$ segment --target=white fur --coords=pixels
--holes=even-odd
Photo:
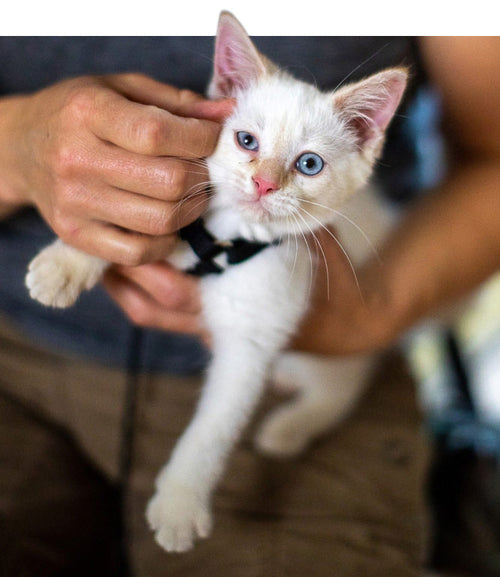
[[[274,373],[276,382],[297,393],[294,399],[266,418],[255,439],[260,451],[280,457],[295,455],[346,417],[365,388],[374,360],[369,357],[337,359],[292,353],[280,355],[307,309],[315,268],[315,243],[304,235],[334,222],[346,251],[357,265],[374,250],[352,220],[376,243],[386,234],[391,218],[371,190],[352,196],[366,183],[382,143],[388,115],[392,116],[405,82],[402,71],[389,71],[364,82],[360,92],[355,86],[342,88],[338,93],[322,94],[315,88],[287,76],[262,61],[238,23],[225,13],[220,22],[212,96],[222,96],[216,90],[234,90],[238,105],[224,126],[216,150],[207,161],[214,192],[206,218],[208,227],[221,240],[239,236],[266,241],[281,238],[281,244],[270,247],[241,264],[202,279],[201,290],[205,320],[213,338],[213,354],[199,406],[194,417],[157,480],[156,493],[148,505],[147,517],[159,544],[169,551],[187,551],[197,538],[208,537],[212,524],[210,498],[224,469],[226,459],[260,399],[267,379]],[[45,249],[33,262],[27,280],[33,297],[53,306],[69,306],[78,292],[96,283],[106,264],[58,242]],[[322,173],[306,177],[295,169],[296,158],[305,151],[319,153],[325,163]],[[280,182],[279,190],[260,198],[251,179],[262,172]],[[238,147],[235,134],[244,129],[259,138],[258,155]],[[178,263],[189,261],[185,247],[181,247],[173,260]],[[224,62],[226,41],[231,45],[230,61]],[[238,57],[242,58],[245,74],[238,76]],[[231,78],[218,77],[230,71]],[[251,69],[256,78],[247,77]],[[366,124],[360,129],[360,117]],[[357,122],[350,122],[357,113]]]
[[[108,263],[99,258],[91,256],[68,245],[61,240],[57,240],[44,249],[30,262],[25,281],[30,293],[31,297],[45,305],[60,308],[66,308],[74,304],[83,290],[90,290],[98,283]]]

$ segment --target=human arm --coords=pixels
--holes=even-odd
[[[16,95],[0,99],[0,218],[24,206],[35,206],[58,235],[69,244],[112,262],[135,264],[157,260],[167,253],[173,242],[175,231],[198,215],[204,208],[204,184],[208,175],[198,159],[211,153],[218,137],[220,120],[227,111],[227,103],[209,102],[191,92],[174,88],[140,74],[120,75],[69,79],[29,95]]]

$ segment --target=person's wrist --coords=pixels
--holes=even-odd
[[[405,326],[404,319],[404,301],[394,288],[394,284],[391,280],[390,274],[381,263],[377,262],[359,272],[359,280],[364,302],[365,325],[367,333],[366,337],[368,349],[383,349],[393,344],[400,335]]]
[[[29,197],[25,174],[22,165],[22,140],[20,136],[26,116],[25,104],[29,97],[22,95],[17,95],[4,98],[0,100],[0,217],[6,216],[32,203]]]

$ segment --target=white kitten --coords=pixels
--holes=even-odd
[[[407,75],[404,69],[389,69],[356,84],[344,86],[332,93],[324,93],[285,74],[258,53],[240,24],[228,13],[221,14],[216,44],[214,75],[209,88],[210,98],[236,96],[237,107],[224,125],[216,151],[207,161],[214,192],[205,220],[208,230],[219,239],[241,239],[273,243],[248,260],[201,279],[205,319],[213,337],[213,354],[197,412],[157,480],[157,492],[148,505],[147,516],[159,544],[169,551],[187,551],[198,537],[207,537],[211,528],[210,500],[228,456],[260,397],[273,366],[276,381],[297,392],[295,399],[267,417],[257,436],[257,446],[266,453],[282,456],[294,455],[345,417],[363,390],[374,359],[360,356],[343,360],[289,353],[280,355],[307,309],[314,268],[305,235],[334,221],[347,251],[357,265],[366,257],[371,248],[346,219],[336,219],[337,209],[358,221],[376,243],[388,228],[387,213],[370,190],[351,196],[365,185],[383,145],[384,134],[404,92]],[[70,306],[81,290],[94,285],[108,264],[57,242],[45,249],[32,263],[26,280],[33,297],[50,306]],[[173,261],[185,263],[193,258],[184,242]]]

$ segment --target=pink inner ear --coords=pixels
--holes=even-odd
[[[387,99],[383,107],[379,109],[375,109],[370,116],[372,120],[375,125],[380,130],[384,130],[386,129],[395,113],[399,103],[400,95],[390,94]]]
[[[219,33],[217,41],[218,45],[218,49],[215,56],[215,64],[219,74],[226,76],[231,74],[235,71],[234,50],[232,47],[232,36],[226,25]]]
[[[221,96],[233,96],[235,89],[244,88],[262,72],[263,65],[257,52],[243,28],[229,16],[221,21],[218,32],[216,44],[214,71],[214,81]]]
[[[216,64],[218,68],[218,73],[227,91],[231,92],[235,89],[241,88],[245,86],[245,69],[248,65],[243,56],[238,56],[238,47],[231,44],[231,38],[227,43],[223,45],[220,56]]]
[[[225,96],[231,96],[235,89],[239,88],[237,69],[234,59],[234,52],[231,46],[227,44],[217,51],[217,55],[215,63],[215,69],[217,88],[220,93]]]
[[[340,106],[346,115],[348,124],[353,128],[358,137],[360,144],[363,145],[371,141],[380,139],[387,128],[397,109],[406,85],[406,74],[397,70],[393,70],[380,73],[371,78],[352,87],[352,90],[342,96]]]
[[[382,131],[386,129],[394,115],[399,104],[406,85],[406,81],[399,78],[395,78],[387,84],[385,96],[381,101],[380,107],[375,107],[371,115],[370,115],[375,125]]]

